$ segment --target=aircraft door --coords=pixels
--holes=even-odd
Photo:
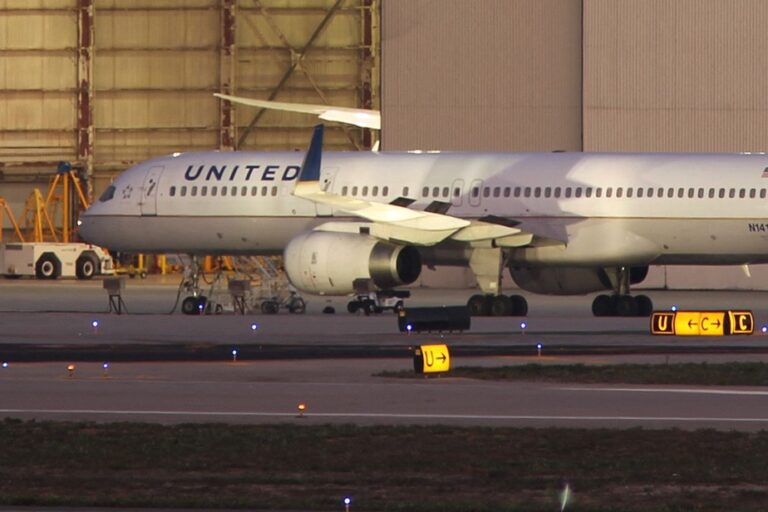
[[[141,196],[139,204],[141,211],[141,215],[157,215],[157,197],[160,178],[164,168],[163,166],[154,166],[149,169],[145,176],[141,190]]]
[[[468,201],[470,205],[475,207],[480,206],[481,200],[482,188],[483,180],[472,180],[468,196]]]
[[[333,182],[337,172],[338,172],[338,167],[329,167],[321,169],[320,184],[322,190],[329,193],[333,192]],[[318,203],[315,203],[316,212],[318,216],[332,216],[332,208],[331,206]]]
[[[464,179],[455,179],[452,185],[451,192],[451,202],[453,206],[461,206],[463,201],[464,189]]]

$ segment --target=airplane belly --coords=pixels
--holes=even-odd
[[[647,219],[588,219],[567,226],[567,243],[563,245],[550,245],[515,249],[511,251],[511,262],[540,265],[606,266],[640,264],[734,264],[768,262],[768,223],[761,225],[759,221],[724,219]]]
[[[85,218],[81,228],[84,239],[93,241],[111,250],[126,252],[213,254],[275,254],[280,252],[294,236],[311,229],[321,221],[312,217],[200,217],[104,216]]]

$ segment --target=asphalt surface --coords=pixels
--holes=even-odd
[[[631,361],[654,362],[764,360],[768,351],[768,336],[673,339],[649,336],[647,319],[596,319],[589,315],[590,298],[530,297],[531,313],[522,329],[519,318],[475,319],[469,333],[405,335],[398,332],[394,315],[354,316],[345,312],[344,301],[308,298],[308,314],[187,316],[169,313],[177,291],[172,283],[130,281],[124,296],[131,315],[106,314],[107,297],[100,283],[0,281],[0,354],[9,364],[0,370],[0,417],[102,421],[273,423],[435,424],[508,426],[633,427],[663,427],[756,430],[768,427],[768,390],[743,388],[695,388],[683,386],[580,386],[553,384],[484,382],[450,377],[399,379],[374,376],[384,370],[412,370],[412,348],[422,343],[446,343],[452,350],[454,366],[515,364],[533,361],[546,363],[581,362],[591,364]],[[658,307],[725,309],[753,309],[759,327],[768,317],[768,294],[748,292],[649,292]],[[416,291],[411,305],[461,304],[472,291]],[[15,355],[37,353],[47,362],[31,362]],[[331,316],[319,313],[328,304],[343,312]],[[177,354],[206,353],[205,362]],[[178,352],[165,358],[156,356],[165,350]],[[300,416],[296,406],[306,403],[306,411]],[[543,344],[540,357],[535,346]]]

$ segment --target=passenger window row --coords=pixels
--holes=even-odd
[[[470,194],[472,198],[487,198],[513,197],[536,198],[593,198],[702,198],[758,198],[765,199],[768,195],[768,190],[764,188],[759,189],[753,188],[737,188],[669,187],[566,187],[475,187],[471,188]],[[462,192],[460,187],[454,187],[452,191],[449,187],[422,187],[421,198],[437,198],[448,199],[450,195],[455,198],[460,197]],[[341,194],[346,195],[358,196],[358,186],[349,187],[343,186]],[[404,187],[402,191],[402,197],[408,197],[410,188]],[[362,197],[368,196],[368,187],[361,187]],[[385,186],[383,196],[388,194]]]
[[[205,185],[201,186],[194,185],[190,186],[184,185],[179,187],[175,186],[171,186],[169,190],[169,196],[174,197],[178,194],[181,198],[188,195],[194,197],[198,196],[203,197],[209,196],[213,197],[220,196],[242,197],[249,196],[278,196],[278,186],[239,186],[220,186],[210,186]]]
[[[615,187],[519,187],[483,187],[481,195],[485,198],[511,197],[558,198],[602,197],[609,198],[698,198],[757,198],[767,198],[767,189],[726,188],[682,187]],[[480,187],[473,187],[471,193],[472,197],[477,198],[480,194]]]
[[[351,187],[344,185],[341,190],[341,195],[345,196],[349,195],[354,196],[368,197],[370,192],[370,197],[379,197],[379,192],[382,197],[387,197],[389,194],[389,187],[385,186],[381,187],[377,186],[360,186],[362,187],[354,186]]]
[[[669,187],[605,187],[481,187],[474,186],[470,193],[473,198],[483,197],[488,198],[512,197],[517,198],[579,198],[583,197],[590,198],[701,198],[730,198],[758,198],[765,199],[768,195],[767,189],[737,188]],[[169,196],[215,197],[220,196],[242,197],[249,196],[278,196],[278,186],[211,186],[170,186]],[[344,185],[341,190],[342,196],[387,197],[389,193],[389,186],[350,186]],[[452,191],[449,187],[423,187],[421,196],[425,198],[429,197],[447,199],[451,196],[457,198],[461,196],[461,187],[454,187]],[[405,186],[402,191],[402,197],[409,197],[409,187]]]

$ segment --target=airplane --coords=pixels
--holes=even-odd
[[[286,273],[295,287],[315,294],[346,295],[354,292],[356,280],[364,280],[377,290],[415,283],[424,266],[461,265],[471,268],[482,292],[469,298],[468,305],[473,314],[526,315],[529,307],[523,295],[503,295],[500,278],[506,269],[520,289],[539,294],[576,295],[608,290],[591,303],[594,316],[648,316],[654,307],[648,296],[631,296],[630,287],[645,279],[650,265],[744,265],[768,262],[768,154],[583,153],[331,152],[322,151],[323,125],[316,126],[307,152],[185,152],[141,163],[121,173],[80,219],[80,237],[92,243],[123,252],[247,255],[283,254]],[[187,312],[195,311],[194,297],[188,297]]]

